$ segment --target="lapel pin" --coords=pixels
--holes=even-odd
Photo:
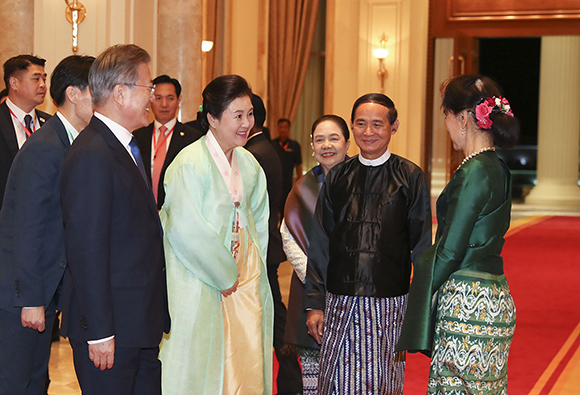
[[[180,136],[184,136],[186,134],[184,132],[180,132]]]

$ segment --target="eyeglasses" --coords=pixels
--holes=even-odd
[[[123,84],[126,86],[142,87],[150,90],[151,92],[151,94],[153,94],[155,90],[155,85],[151,86],[142,85],[138,84]]]

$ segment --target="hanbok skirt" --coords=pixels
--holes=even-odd
[[[262,306],[259,289],[262,269],[261,262],[258,250],[252,240],[244,229],[240,229],[240,247],[237,258],[239,274],[238,280],[239,284],[237,290],[228,297],[222,297],[222,308],[224,323],[225,349],[223,395],[253,395],[265,393],[264,372],[264,354],[262,326]]]
[[[444,394],[448,395],[461,394],[507,394],[507,365],[509,352],[515,328],[516,310],[505,276],[463,269],[454,273],[441,287],[438,292],[437,318],[435,328],[434,348],[432,356],[428,390],[428,394]]]

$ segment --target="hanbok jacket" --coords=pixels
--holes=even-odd
[[[165,176],[166,200],[160,214],[164,232],[170,314],[174,317],[180,315],[180,320],[174,319],[175,325],[161,344],[160,358],[163,364],[164,382],[178,383],[179,388],[172,388],[171,393],[204,394],[222,394],[224,363],[224,328],[220,290],[231,289],[238,276],[238,267],[230,251],[234,205],[229,191],[208,149],[204,137],[182,150],[169,167]],[[251,153],[238,146],[235,150],[243,182],[243,194],[239,209],[246,223],[246,229],[259,251],[263,274],[260,279],[259,291],[262,304],[262,322],[265,380],[265,393],[271,393],[273,314],[273,303],[267,276],[266,259],[268,240],[268,226],[269,210],[265,174]]]

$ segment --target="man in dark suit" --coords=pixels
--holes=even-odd
[[[178,121],[176,117],[180,102],[181,86],[178,80],[165,75],[161,75],[153,80],[155,87],[154,100],[151,105],[155,118],[154,122],[133,132],[143,158],[147,175],[152,181],[152,187],[159,211],[163,204],[165,196],[163,182],[166,169],[180,151],[186,146],[203,136],[201,132],[185,125]]]
[[[51,76],[51,95],[57,106],[58,113],[28,139],[16,156],[9,174],[5,195],[5,204],[0,213],[0,394],[46,394],[48,365],[51,345],[51,333],[58,303],[59,286],[66,266],[60,192],[60,180],[66,153],[72,141],[88,123],[92,115],[92,104],[90,91],[88,87],[88,73],[94,57],[69,56],[58,64]]]
[[[34,108],[43,103],[47,92],[46,83],[45,60],[31,55],[18,55],[7,60],[4,64],[4,81],[8,91],[8,99],[0,105],[0,206],[1,208],[6,183],[12,162],[18,151],[31,133],[39,128],[51,116]]]
[[[273,140],[273,143],[282,165],[283,178],[282,191],[282,196],[279,208],[281,218],[283,218],[286,199],[292,188],[293,184],[293,177],[294,169],[296,172],[296,179],[302,177],[302,163],[301,146],[297,141],[290,139],[291,120],[284,118],[280,118],[277,123],[278,129],[278,137]]]
[[[278,394],[293,394],[302,393],[302,381],[301,370],[296,356],[284,355],[282,351],[287,312],[281,296],[280,287],[277,273],[280,263],[286,260],[282,245],[281,235],[278,226],[278,211],[282,197],[282,167],[278,156],[271,142],[267,139],[262,130],[266,117],[266,111],[262,100],[258,95],[252,94],[252,101],[255,123],[245,147],[249,151],[254,155],[266,174],[270,210],[269,227],[269,236],[267,260],[268,277],[273,296],[275,313],[274,322],[274,347],[279,366],[277,381]]]
[[[136,143],[130,132],[147,124],[154,89],[148,65],[151,56],[139,46],[131,45],[113,45],[97,57],[89,72],[89,86],[93,95],[94,116],[70,148],[64,166],[62,181],[62,199],[68,269],[63,280],[63,311],[62,334],[68,337],[72,346],[76,374],[83,393],[99,395],[161,394],[161,364],[158,358],[158,348],[164,330],[169,331],[169,324],[161,224],[150,184]]]

